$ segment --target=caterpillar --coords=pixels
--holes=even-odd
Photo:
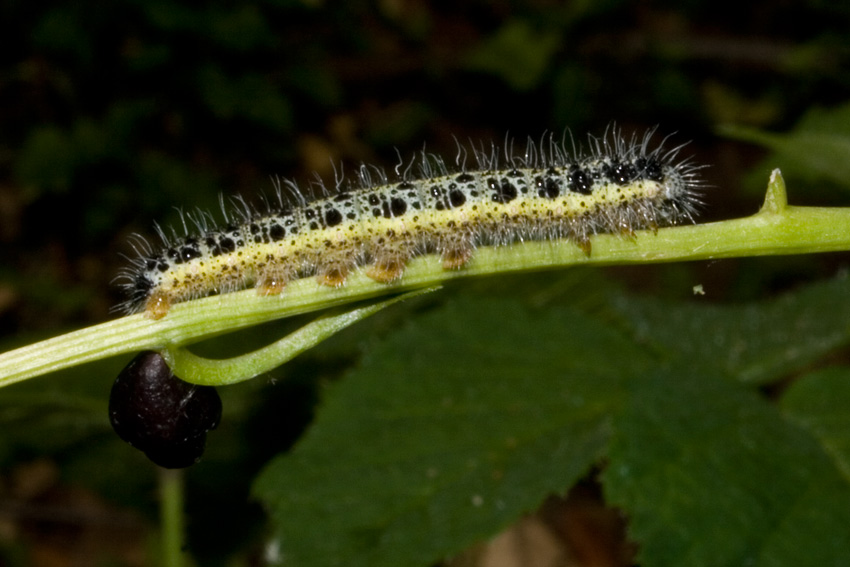
[[[650,144],[654,129],[641,136],[625,137],[613,127],[601,137],[589,136],[588,150],[568,150],[565,137],[558,141],[551,134],[538,141],[529,140],[524,154],[515,156],[509,140],[502,147],[459,149],[453,173],[440,157],[424,152],[410,164],[396,166],[393,182],[383,169],[362,165],[354,183],[347,185],[339,178],[333,191],[318,182],[320,196],[308,199],[294,181],[277,182],[275,200],[264,199],[259,207],[239,198],[233,211],[223,204],[225,225],[217,227],[209,213],[188,214],[193,230],[184,218],[182,235],[156,228],[164,245],[156,250],[140,236],[134,245],[136,256],[119,275],[127,300],[117,307],[128,314],[143,311],[152,319],[164,318],[173,304],[199,297],[255,287],[263,295],[281,294],[289,280],[314,275],[321,285],[342,286],[351,271],[365,265],[367,274],[376,281],[390,283],[402,277],[406,263],[415,256],[438,253],[446,270],[462,269],[480,245],[502,246],[525,240],[570,239],[590,256],[592,235],[612,232],[628,237],[638,230],[691,222],[700,204],[699,166],[678,158],[682,145],[665,151],[666,138],[654,148]],[[476,167],[466,167],[470,155]]]

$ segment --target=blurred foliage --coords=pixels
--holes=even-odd
[[[775,300],[734,309],[606,294],[610,308],[586,313],[570,306],[577,294],[565,294],[530,308],[523,296],[494,300],[481,293],[464,294],[420,316],[369,349],[361,365],[328,393],[314,425],[294,450],[273,459],[254,485],[275,519],[275,533],[290,565],[423,565],[493,535],[554,492],[559,493],[605,459],[601,482],[607,498],[631,517],[630,532],[641,547],[638,559],[645,565],[721,565],[764,564],[796,566],[814,557],[819,565],[840,565],[850,544],[850,477],[847,473],[850,435],[844,415],[850,396],[847,367],[835,367],[829,375],[802,375],[785,405],[795,418],[787,423],[776,408],[740,383],[775,382],[850,343],[848,280],[845,276]],[[686,325],[669,318],[685,311]],[[789,341],[792,331],[803,335],[800,341]]]
[[[850,6],[839,2],[720,4],[703,0],[664,2],[509,0],[460,2],[283,0],[179,3],[168,0],[63,3],[8,1],[0,9],[0,264],[0,343],[3,350],[104,319],[120,298],[110,283],[130,249],[128,234],[152,235],[153,221],[168,227],[180,222],[176,209],[217,210],[220,195],[255,195],[273,190],[268,176],[281,175],[308,182],[314,170],[332,180],[334,163],[348,171],[365,161],[392,169],[399,159],[425,147],[452,160],[459,141],[520,140],[570,128],[579,142],[587,131],[600,134],[613,119],[628,132],[657,125],[708,167],[705,219],[754,213],[761,195],[740,191],[750,170],[762,191],[770,167],[789,167],[789,191],[795,204],[846,203],[847,102],[850,98]],[[0,391],[0,509],[14,529],[0,529],[0,564],[33,565],[32,549],[51,550],[55,525],[26,512],[64,503],[65,487],[80,487],[108,502],[107,515],[130,509],[142,532],[155,524],[154,469],[110,433],[105,411],[109,388],[125,359],[76,369]],[[384,363],[370,354],[361,376],[394,361],[392,335],[399,326],[435,309],[432,324],[454,289],[384,312],[289,364],[273,378],[222,390],[225,423],[212,435],[204,462],[188,472],[190,549],[200,565],[246,564],[263,550],[264,515],[247,494],[261,466],[295,442],[315,411],[315,405],[366,352],[388,352]],[[793,370],[847,358],[842,331],[811,324],[832,312],[749,306],[737,317],[759,316],[772,330],[750,343],[762,373],[728,360],[746,337],[734,335],[735,306],[707,309],[682,302],[660,307],[626,299],[612,321],[634,325],[634,336],[675,360],[689,353],[712,373],[741,371],[771,397],[793,376],[781,357],[795,355]],[[696,265],[611,270],[608,282],[550,274],[465,283],[461,288],[487,298],[526,298],[535,305],[595,313],[611,300],[611,286],[643,291],[672,301],[702,282],[710,300],[751,300],[830,275],[846,264],[846,254],[820,258],[748,260]],[[823,451],[808,478],[826,478],[829,458],[846,474],[845,433],[829,419],[845,396],[841,369],[793,385],[780,409],[794,423],[791,450]],[[707,397],[722,415],[758,414],[740,422],[758,432],[757,439],[779,443],[764,431],[779,413],[744,386],[719,385],[706,394],[689,381],[678,385],[665,406],[661,379],[644,377],[642,391],[651,410],[670,417]],[[681,549],[660,547],[651,506],[619,468],[605,473],[614,501],[636,515],[635,534],[647,540],[646,564],[665,565],[663,558],[682,559]],[[625,436],[611,446],[620,462],[651,469],[653,455],[633,455],[653,432],[632,406],[610,415]],[[513,510],[530,510],[545,492],[585,472],[576,460],[569,476],[543,479]],[[280,336],[288,322],[210,346],[239,349]],[[741,140],[756,141],[777,152],[766,158],[759,146],[717,137],[719,124],[735,124]],[[46,458],[52,471],[40,485],[18,481]],[[793,322],[807,333],[794,353],[784,349],[798,338],[784,327]],[[682,320],[684,340],[657,321]],[[82,521],[61,550],[86,539]],[[113,551],[116,564],[139,565],[139,558]],[[351,386],[332,395],[337,400],[366,394]],[[666,480],[647,471],[646,484],[658,491]],[[471,319],[493,317],[491,311],[472,312],[453,302]],[[482,325],[474,344],[497,339]],[[720,443],[736,444],[733,432],[719,428]],[[594,320],[587,324],[606,336],[614,331]],[[426,326],[412,341],[441,334]],[[471,538],[461,531],[445,550]],[[747,452],[748,471],[762,471]],[[500,516],[476,537],[505,522]],[[758,503],[781,510],[767,495]],[[780,544],[795,538],[775,532]],[[641,397],[624,388],[617,395]],[[766,536],[754,530],[741,538]],[[804,503],[822,502],[814,493]]]
[[[850,189],[850,164],[846,158],[850,153],[850,102],[836,107],[826,108],[814,107],[806,112],[790,132],[783,134],[768,132],[751,127],[726,125],[720,131],[733,138],[752,142],[773,150],[772,154],[753,170],[746,185],[752,190],[760,189],[760,180],[756,176],[781,164],[784,176],[808,189],[806,202],[811,203],[812,196],[825,203],[835,202],[840,205],[841,199]]]

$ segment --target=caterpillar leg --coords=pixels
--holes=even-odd
[[[378,259],[366,272],[366,275],[376,281],[383,283],[390,283],[401,278],[405,268],[405,261],[395,258]]]
[[[288,278],[281,276],[268,276],[261,279],[257,284],[256,288],[259,295],[268,296],[281,294],[287,284]]]
[[[635,240],[636,236],[635,237],[636,232],[632,227],[625,223],[618,226],[618,232],[620,236],[628,240]]]
[[[330,267],[322,271],[317,277],[318,282],[322,285],[330,287],[341,287],[345,282],[349,272],[348,268],[340,266]]]
[[[473,248],[470,246],[463,246],[459,247],[453,247],[446,250],[441,254],[443,270],[454,270],[459,269],[466,265],[473,256]]]
[[[146,301],[144,313],[147,318],[154,320],[158,320],[164,317],[170,309],[171,305],[171,299],[165,292],[159,291],[154,291]]]

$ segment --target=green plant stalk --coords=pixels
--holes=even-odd
[[[181,347],[171,346],[165,348],[162,354],[173,374],[183,380],[194,384],[215,386],[228,385],[247,380],[270,371],[343,329],[399,301],[432,291],[439,288],[427,288],[410,292],[389,300],[363,307],[338,315],[321,317],[274,343],[250,353],[224,360],[211,360],[196,355]]]
[[[162,565],[166,567],[182,567],[184,563],[184,556],[185,522],[183,509],[184,503],[184,474],[182,470],[177,470],[158,468],[158,479],[160,502],[160,518]]]
[[[291,282],[279,296],[262,296],[252,289],[180,303],[174,306],[164,318],[154,321],[141,314],[135,314],[31,345],[0,355],[0,387],[49,372],[120,354],[180,347],[217,335],[269,321],[384,295],[437,286],[449,280],[502,273],[532,271],[571,266],[652,263],[754,256],[799,254],[850,250],[850,208],[788,207],[784,181],[776,169],[771,176],[764,205],[757,214],[741,219],[636,232],[633,238],[603,233],[592,238],[592,254],[587,255],[570,240],[525,242],[503,247],[481,247],[468,265],[456,271],[443,271],[440,259],[433,254],[411,260],[400,281],[387,285],[370,280],[361,269],[353,273],[341,288],[333,288],[317,285],[313,277]]]

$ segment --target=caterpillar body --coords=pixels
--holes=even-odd
[[[321,285],[340,286],[352,270],[366,265],[369,277],[385,283],[402,277],[406,262],[417,255],[439,253],[445,269],[460,269],[469,261],[478,245],[508,245],[522,240],[569,239],[591,254],[590,237],[597,233],[615,233],[628,236],[637,230],[690,222],[700,203],[699,167],[677,157],[682,145],[666,151],[663,144],[650,148],[651,131],[641,138],[625,138],[613,128],[600,138],[590,137],[589,151],[570,151],[550,134],[538,142],[529,142],[523,156],[514,156],[509,142],[501,152],[495,146],[470,151],[476,168],[465,167],[469,152],[459,150],[456,172],[450,172],[442,159],[423,152],[417,167],[396,168],[397,181],[390,182],[383,170],[362,165],[355,186],[346,187],[338,180],[334,193],[321,186],[322,196],[309,201],[292,181],[285,185],[297,198],[289,199],[279,184],[276,202],[254,207],[241,200],[235,214],[224,209],[226,224],[216,229],[209,214],[188,215],[197,229],[170,236],[159,230],[164,246],[156,251],[142,238],[135,245],[137,256],[119,276],[128,299],[118,307],[128,313],[143,311],[152,319],[163,318],[174,303],[255,286],[260,294],[274,295],[282,292],[288,281],[314,274]]]

